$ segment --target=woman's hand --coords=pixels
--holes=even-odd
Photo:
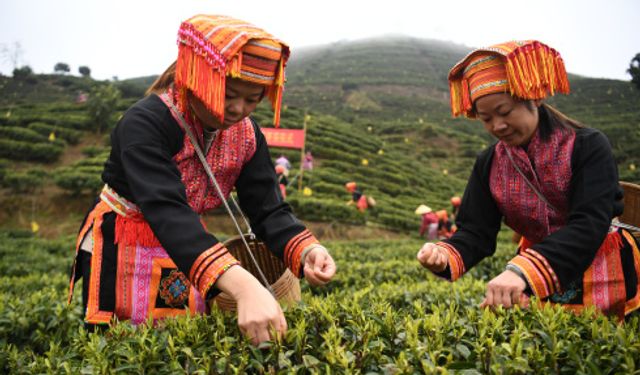
[[[336,266],[334,261],[326,249],[322,247],[317,247],[310,250],[306,255],[304,261],[304,276],[311,285],[316,286],[323,285],[330,281],[335,274],[336,270]]]
[[[279,304],[266,288],[262,286],[256,278],[244,269],[235,265],[225,272],[216,283],[216,287],[228,294],[237,302],[238,325],[243,335],[256,345],[268,340],[273,340],[285,334],[287,329],[287,323],[281,308]]]
[[[447,251],[443,248],[433,243],[428,242],[424,244],[417,254],[417,259],[423,267],[424,267],[435,273],[438,273],[444,271],[448,265],[449,260]]]
[[[510,308],[516,305],[520,305],[524,307],[528,307],[528,297],[523,293],[527,285],[525,281],[517,274],[511,270],[507,270],[491,280],[487,285],[487,290],[485,298],[480,306],[481,308],[488,307],[496,307],[501,305],[506,308]]]

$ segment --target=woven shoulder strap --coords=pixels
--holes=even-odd
[[[171,99],[168,92],[164,91],[160,96],[163,101],[168,105],[170,110],[187,134],[204,169],[226,209],[236,228],[245,246],[248,253],[258,272],[263,284],[275,298],[275,293],[268,282],[247,241],[236,219],[231,210],[217,181],[195,136],[184,118]],[[248,230],[248,234],[251,239],[255,238],[247,219],[232,195],[230,195],[232,201],[236,209],[242,216]]]

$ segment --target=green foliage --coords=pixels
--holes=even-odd
[[[80,131],[56,125],[52,125],[41,122],[33,122],[28,125],[28,129],[30,129],[44,136],[48,136],[53,133],[56,137],[63,139],[70,144],[74,145],[78,143],[82,134]]]
[[[31,142],[43,142],[47,140],[47,137],[33,130],[20,127],[15,127],[8,126],[4,127],[0,127],[0,138],[6,138],[20,141]]]
[[[54,68],[54,72],[60,74],[70,73],[70,68],[68,64],[67,63],[59,62],[55,64]]]
[[[101,173],[103,169],[102,165],[95,166],[91,165],[79,166],[75,166],[65,167],[57,169],[53,177],[55,184],[72,195],[76,196],[85,193],[92,194],[96,194],[104,184],[101,179]]]
[[[99,132],[103,132],[111,125],[110,122],[111,118],[115,111],[119,99],[121,95],[119,90],[114,85],[106,85],[108,86],[96,87],[91,93],[87,105],[89,116],[95,127]]]
[[[91,73],[91,71],[89,67],[87,66],[80,66],[78,69],[79,73],[84,77],[90,77]]]
[[[287,200],[294,210],[296,214],[308,220],[319,221],[334,221],[352,224],[363,224],[365,221],[365,217],[353,207],[346,206],[345,202],[337,201],[333,199],[311,198],[300,198],[294,197]]]
[[[13,160],[19,160],[49,163],[56,161],[62,153],[63,149],[64,148],[54,143],[36,143],[4,139],[0,139],[0,158],[5,158]]]
[[[384,143],[398,144],[405,138],[415,142],[415,148],[402,150],[406,156],[440,168],[461,179],[466,179],[476,154],[494,141],[477,122],[464,119],[451,119],[447,75],[449,69],[470,50],[464,47],[433,41],[399,37],[378,39],[356,42],[345,42],[299,50],[293,57],[288,67],[287,93],[284,97],[285,104],[313,112],[329,114],[361,130],[368,128]],[[640,93],[629,82],[588,78],[569,75],[572,92],[569,96],[557,95],[548,101],[564,113],[604,132],[611,141],[622,178],[632,182],[640,182],[640,168],[632,168],[640,165],[640,134],[637,130],[640,124]],[[634,69],[636,60],[632,60],[630,71]]]
[[[82,328],[79,289],[70,307],[65,304],[69,269],[74,239],[70,237],[49,241],[30,236],[16,236],[0,232],[0,372],[5,373],[221,373],[459,373],[636,373],[640,368],[640,341],[637,336],[640,320],[636,317],[623,325],[588,310],[579,315],[553,306],[533,304],[532,309],[498,310],[494,312],[477,308],[486,288],[485,281],[466,276],[452,284],[434,277],[416,263],[414,254],[422,243],[416,240],[336,242],[326,243],[337,263],[338,271],[334,280],[324,288],[311,288],[303,281],[303,302],[284,310],[289,330],[282,340],[253,347],[241,336],[235,315],[214,309],[210,315],[167,319],[158,325],[133,327],[126,322],[116,323],[105,333],[89,333]],[[497,256],[480,262],[472,271],[494,277],[512,254],[507,232],[501,232]]]
[[[1,159],[0,157],[0,184],[4,183],[3,182],[4,176],[5,176],[10,165],[10,161],[5,159]]]
[[[629,182],[640,183],[640,169],[629,169],[630,165],[640,166],[640,90],[635,89],[631,83],[621,81],[586,79],[571,80],[572,92],[569,96],[555,96],[549,103],[587,126],[601,130],[610,139],[615,159],[618,164],[621,178]]]
[[[16,194],[25,193],[33,193],[44,185],[48,176],[47,172],[43,169],[39,168],[33,168],[25,171],[15,171],[5,170],[1,180],[0,186],[10,189],[11,192]]]
[[[631,82],[639,89],[640,89],[640,53],[639,53],[631,60],[630,65],[627,71],[631,76],[632,78]]]
[[[20,81],[24,81],[28,79],[33,77],[33,72],[31,68],[27,65],[26,65],[19,68],[15,68],[13,71],[13,78]]]
[[[82,149],[82,153],[89,158],[92,158],[99,155],[104,153],[105,152],[105,148],[104,147],[96,146],[87,146]]]
[[[71,195],[76,196],[83,194],[95,194],[101,189],[104,183],[101,178],[101,174],[106,160],[108,156],[108,151],[100,148],[86,148],[82,151],[93,155],[78,161],[72,165],[56,169],[53,175],[53,180],[57,186],[61,188]]]

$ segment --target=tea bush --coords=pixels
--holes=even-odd
[[[52,241],[11,233],[0,234],[0,373],[154,373],[163,374],[186,373],[371,373],[390,374],[421,373],[552,373],[567,374],[620,373],[631,374],[640,372],[640,341],[637,333],[640,328],[638,317],[619,324],[590,310],[578,315],[554,306],[534,304],[531,309],[499,310],[493,312],[477,308],[485,292],[485,280],[467,275],[454,284],[435,278],[417,264],[415,254],[422,243],[416,239],[397,240],[337,241],[326,243],[336,259],[338,270],[335,280],[323,288],[311,288],[303,281],[303,301],[284,310],[290,328],[282,341],[265,343],[256,349],[241,337],[234,314],[214,309],[210,315],[167,319],[154,329],[145,325],[134,327],[125,322],[116,323],[105,333],[89,333],[82,328],[79,290],[70,306],[66,306],[67,277],[73,251],[73,237]],[[485,275],[487,279],[498,274],[513,253],[508,231],[502,231],[496,256],[483,261],[470,272],[474,276]]]

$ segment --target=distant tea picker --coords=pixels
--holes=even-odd
[[[438,224],[439,220],[438,217],[431,207],[421,204],[415,209],[415,214],[420,215],[422,219],[421,224],[419,231],[419,235],[423,238],[426,234],[426,239],[430,241],[434,240],[438,238]]]
[[[612,226],[612,219],[622,212],[622,196],[616,165],[609,142],[600,131],[585,127],[542,101],[557,92],[569,93],[569,85],[562,58],[556,50],[540,42],[532,40],[499,44],[474,51],[453,67],[449,74],[452,114],[479,119],[487,132],[496,137],[498,142],[481,153],[476,160],[456,218],[457,230],[451,238],[437,243],[426,243],[417,255],[420,264],[441,276],[454,282],[480,261],[495,252],[497,235],[502,221],[524,237],[514,257],[506,263],[504,271],[489,281],[482,306],[502,306],[527,305],[526,295],[535,295],[540,300],[560,304],[571,310],[579,310],[586,306],[595,306],[598,310],[620,319],[637,311],[640,306],[640,253],[633,237],[626,230]]]
[[[358,188],[357,182],[352,181],[345,183],[345,188],[351,195],[351,199],[347,203],[349,206],[354,204],[359,211],[364,213],[368,208],[376,206],[376,202],[374,198],[366,195],[362,193],[362,188]]]
[[[337,268],[328,252],[294,215],[282,196],[264,136],[259,126],[248,117],[264,97],[270,101],[274,110],[274,124],[278,126],[284,79],[284,69],[289,53],[288,46],[260,28],[228,16],[197,15],[182,23],[178,31],[179,49],[177,60],[149,87],[148,95],[126,111],[111,134],[111,151],[102,175],[105,185],[95,205],[90,209],[78,235],[70,295],[75,281],[83,277],[84,320],[92,328],[118,320],[127,320],[134,324],[181,315],[208,312],[210,300],[222,291],[237,302],[239,328],[255,344],[286,333],[287,324],[280,306],[269,291],[231,255],[222,243],[204,227],[199,215],[224,204],[235,187],[241,208],[248,218],[254,233],[298,277],[305,277],[311,285],[323,285],[331,280]]]

